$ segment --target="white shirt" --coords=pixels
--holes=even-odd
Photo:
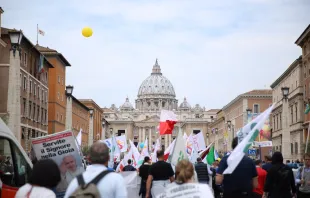
[[[20,187],[15,196],[15,198],[25,198],[27,197],[27,193],[31,191],[29,198],[43,198],[41,197],[48,198],[56,198],[56,197],[55,193],[51,190],[47,188],[43,187],[35,186],[33,186],[29,184],[25,184],[24,186]],[[31,189],[32,186],[32,191]]]
[[[101,197],[118,198],[127,198],[127,191],[125,181],[121,175],[117,173],[108,173],[97,185],[97,187],[101,196]],[[86,170],[83,174],[83,178],[86,184],[92,180],[99,174],[103,171],[107,169],[104,165],[94,164],[89,166],[88,166]],[[65,195],[64,198],[68,198],[78,187],[78,183],[76,178],[74,179],[73,179],[68,187]]]
[[[168,186],[164,193],[157,196],[155,197],[158,198],[170,198],[174,197],[183,198],[214,198],[214,197],[212,192],[207,184],[201,184],[193,183],[179,184],[173,183],[169,185]]]

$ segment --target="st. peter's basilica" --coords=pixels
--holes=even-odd
[[[216,117],[217,109],[206,110],[205,108],[197,104],[192,107],[185,97],[179,106],[175,91],[171,82],[162,74],[160,66],[157,59],[152,69],[151,75],[146,78],[139,87],[137,98],[135,101],[135,109],[128,98],[126,98],[124,103],[119,108],[112,104],[110,108],[103,108],[104,113],[103,114],[104,118],[112,129],[116,136],[125,134],[128,140],[132,140],[136,145],[147,138],[150,151],[151,147],[159,136],[158,129],[161,109],[165,109],[174,111],[177,114],[178,122],[175,126],[174,131],[172,135],[166,135],[161,137],[161,144],[165,149],[176,137],[179,127],[189,135],[192,133],[196,134],[202,131],[206,142],[208,144],[206,137],[208,136],[208,124]],[[105,136],[109,138],[109,133],[107,128]]]

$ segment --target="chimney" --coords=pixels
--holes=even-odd
[[[0,39],[1,37],[1,16],[3,12],[4,12],[2,8],[0,6]]]

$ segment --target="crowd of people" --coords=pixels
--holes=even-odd
[[[272,157],[266,156],[264,165],[261,160],[253,160],[245,155],[232,174],[223,174],[225,169],[228,167],[227,161],[229,155],[224,156],[222,159],[218,159],[210,166],[204,163],[200,157],[197,158],[197,162],[194,164],[187,160],[182,160],[174,167],[169,163],[164,161],[164,150],[157,150],[157,162],[153,163],[149,157],[145,157],[142,165],[137,169],[132,165],[132,161],[129,158],[128,163],[122,171],[136,171],[141,178],[141,183],[139,194],[142,198],[169,198],[176,197],[187,198],[200,197],[213,198],[243,198],[247,197],[260,198],[310,198],[310,153],[304,155],[304,167],[299,169],[295,177],[291,167],[283,163],[283,155],[279,152],[273,153]],[[88,160],[90,164],[82,174],[78,175],[71,181],[66,190],[64,198],[92,197],[129,198],[132,196],[127,192],[126,184],[122,175],[108,168],[109,157],[109,148],[104,142],[96,142],[91,147],[89,153]],[[33,173],[28,183],[20,188],[16,195],[17,198],[47,197],[48,198],[56,197],[54,190],[62,179],[63,175],[61,171],[54,161],[46,159],[37,161],[34,165]],[[238,139],[235,138],[232,143],[233,150],[238,145]]]

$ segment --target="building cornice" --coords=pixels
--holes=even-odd
[[[224,106],[222,110],[224,111],[232,105],[239,101],[240,99],[249,98],[272,98],[272,94],[268,95],[270,94],[266,95],[267,94],[258,95],[260,94],[256,95],[256,94],[254,95],[248,94],[244,93],[246,94],[242,94],[238,96],[233,100],[226,105]]]
[[[75,101],[77,104],[78,102],[78,106],[79,105],[86,110],[89,111],[89,108],[82,103],[72,95],[71,96],[74,102]]]
[[[294,69],[300,64],[302,60],[302,56],[301,56],[295,60],[287,69],[276,81],[272,83],[270,87],[273,89],[279,84],[280,84],[281,80],[282,82],[284,78],[288,76],[290,72]]]
[[[97,110],[98,108],[101,113],[103,113],[103,112],[102,108],[93,100],[91,99],[78,99],[79,101],[86,105],[87,104],[91,104],[95,106],[96,106]]]
[[[295,42],[295,44],[301,47],[303,46],[303,42],[307,36],[310,36],[310,23],[308,26],[303,32],[300,36]]]

